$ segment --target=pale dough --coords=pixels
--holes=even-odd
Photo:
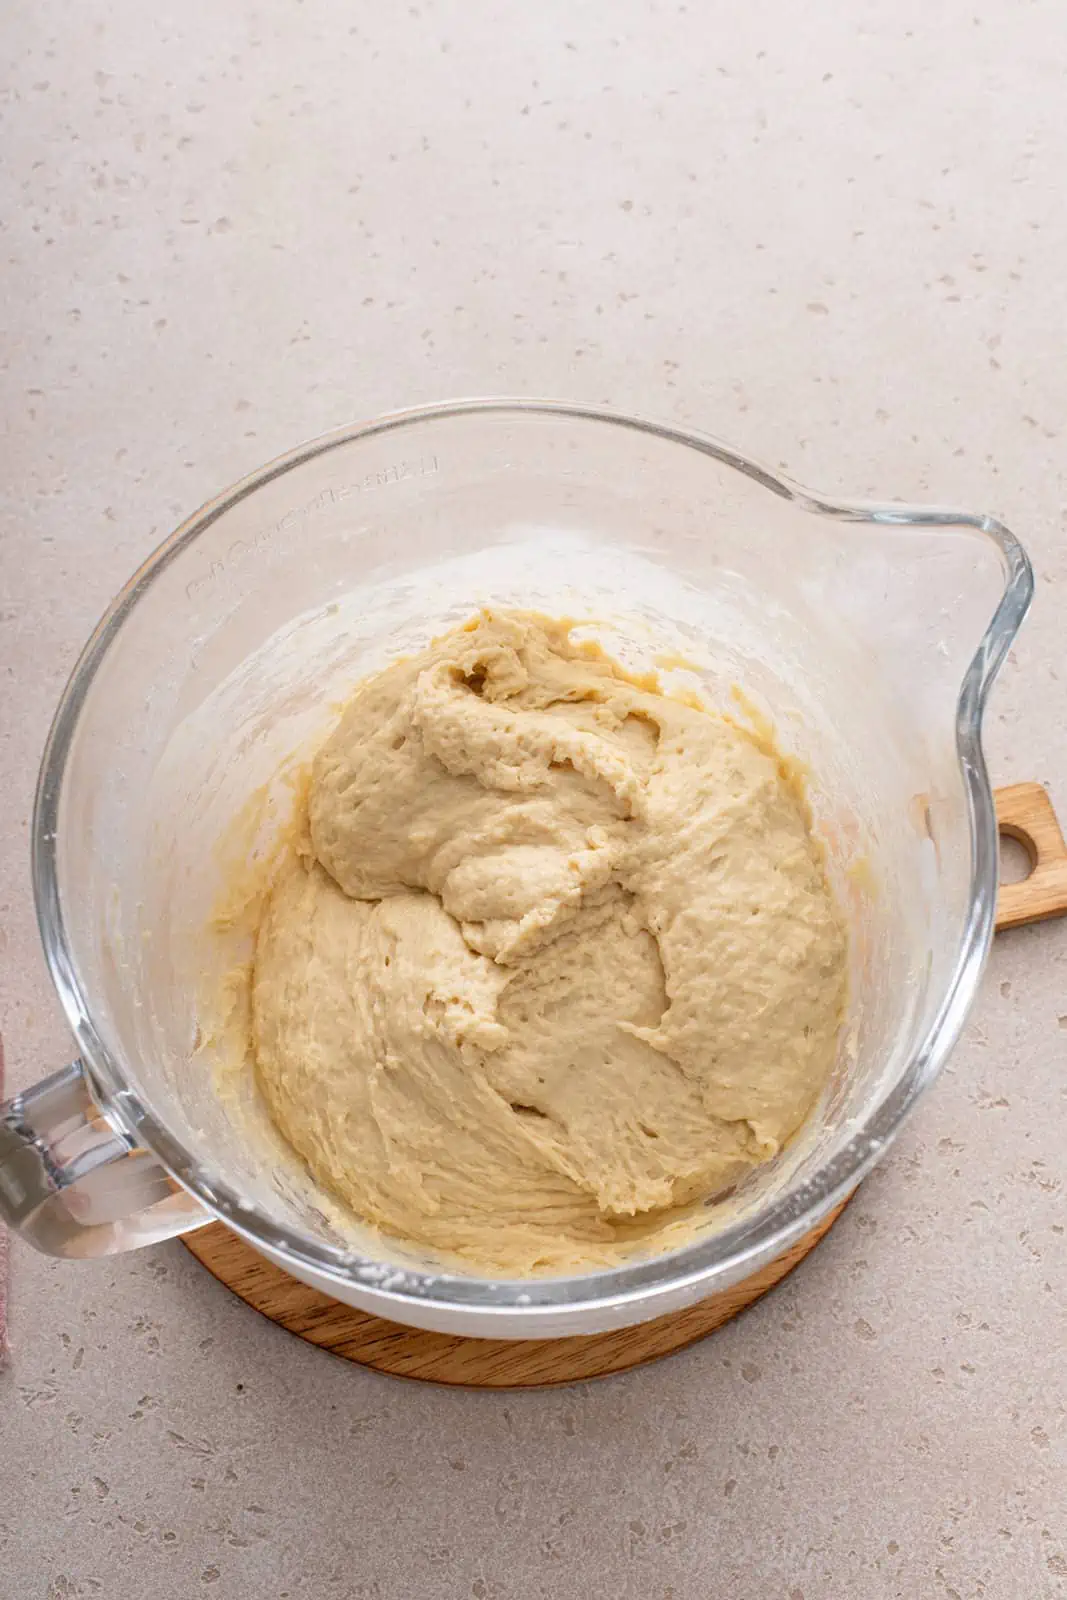
[[[594,644],[572,639],[570,625],[525,612],[485,612],[416,655],[362,683],[312,766],[305,841],[279,873],[258,933],[253,982],[253,1031],[257,1076],[275,1121],[319,1182],[381,1230],[494,1273],[514,1275],[611,1264],[688,1202],[720,1192],[781,1149],[809,1112],[833,1067],[845,991],[846,939],[797,781],[769,746],[722,717],[627,675]]]

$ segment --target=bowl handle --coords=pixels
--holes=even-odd
[[[1067,914],[1067,847],[1048,792],[1037,782],[1026,782],[996,789],[994,796],[1000,832],[1023,844],[1031,864],[1031,871],[1021,881],[999,884],[995,927],[998,931]]]
[[[211,1215],[171,1178],[155,1157],[107,1117],[94,1100],[83,1064],[78,1060],[0,1106],[0,1216],[45,1254],[68,1258],[104,1256],[146,1245],[197,1228],[212,1220]]]

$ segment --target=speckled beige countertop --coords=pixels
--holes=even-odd
[[[63,1062],[71,1048],[38,951],[28,877],[28,828],[35,769],[51,711],[82,640],[118,585],[173,524],[208,495],[294,442],[358,415],[455,393],[516,392],[583,398],[706,427],[823,490],[958,502],[999,512],[1027,543],[1038,571],[1037,605],[999,686],[987,732],[995,779],[1041,778],[1067,810],[1065,287],[1067,280],[1067,34],[1060,0],[857,0],[841,5],[465,0],[386,7],[329,0],[193,0],[150,7],[136,0],[43,0],[5,15],[1,197],[3,476],[0,958],[9,1079],[18,1088]],[[981,1001],[947,1072],[831,1237],[782,1290],[705,1344],[654,1368],[574,1391],[506,1396],[442,1392],[374,1377],[300,1345],[229,1297],[176,1243],[99,1264],[58,1264],[14,1248],[11,1368],[0,1380],[0,1594],[7,1600],[331,1599],[781,1600],[1041,1600],[1067,1594],[1067,1205],[1067,923],[998,940]]]

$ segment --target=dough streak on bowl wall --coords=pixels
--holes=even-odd
[[[844,921],[831,892],[798,775],[768,742],[694,700],[664,693],[655,676],[635,677],[565,623],[530,612],[491,610],[362,682],[313,763],[306,797],[262,916],[251,973],[251,1040],[257,1081],[277,1125],[323,1187],[384,1234],[456,1259],[466,1270],[519,1275],[605,1266],[678,1240],[678,1223],[707,1216],[702,1204],[775,1156],[803,1123],[833,1071],[845,1000],[847,953]]]

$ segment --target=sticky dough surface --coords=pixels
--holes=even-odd
[[[379,1229],[497,1274],[525,1274],[610,1264],[689,1203],[722,1190],[780,1149],[809,1111],[833,1066],[845,990],[846,941],[799,790],[774,752],[725,719],[628,676],[593,644],[573,640],[567,625],[531,613],[488,613],[362,683],[312,766],[305,839],[278,874],[258,934],[253,981],[253,1040],[258,1078],[275,1121],[321,1183]]]

